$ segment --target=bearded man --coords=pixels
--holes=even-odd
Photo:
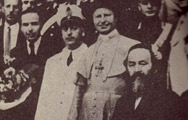
[[[129,84],[127,84],[130,88],[128,94],[126,94],[120,98],[117,102],[114,113],[112,119],[113,120],[175,120],[179,119],[177,111],[178,105],[176,104],[178,101],[177,95],[173,94],[173,93],[166,90],[159,89],[160,87],[159,83],[155,76],[156,76],[155,62],[157,62],[154,57],[153,53],[151,50],[151,48],[141,44],[134,45],[136,46],[131,47],[128,53],[128,56],[125,62],[125,65],[128,71],[129,75]]]

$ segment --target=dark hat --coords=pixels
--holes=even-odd
[[[118,16],[118,15],[121,11],[122,6],[123,8],[122,0],[96,0],[93,2],[84,3],[87,5],[83,6],[82,7],[83,11],[83,15],[88,18],[92,18],[93,14],[95,11],[96,10],[100,8],[106,8],[110,10],[114,13],[117,18]]]

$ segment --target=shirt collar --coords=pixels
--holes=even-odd
[[[41,41],[41,37],[40,36],[37,40],[37,41],[34,42],[35,47],[36,46],[39,46]],[[28,46],[30,42],[27,40],[26,41]]]
[[[18,22],[12,25],[9,25],[5,20],[5,26],[4,24],[5,28],[6,28],[10,26],[10,28],[12,28],[19,27],[19,23]]]
[[[87,45],[83,43],[76,49],[75,50],[71,50],[66,47],[64,48],[62,53],[65,54],[66,53],[68,57],[71,51],[72,53],[73,59],[77,57],[74,56],[81,54],[79,53],[82,53],[83,49],[87,47]]]
[[[117,29],[114,29],[114,30],[110,32],[110,33],[106,35],[100,34],[99,37],[100,40],[105,41],[113,38],[118,35],[120,34],[118,33]]]

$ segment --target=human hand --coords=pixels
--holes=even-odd
[[[152,48],[152,52],[153,52],[155,57],[157,60],[161,60],[162,59],[162,55],[161,52],[158,51],[159,47],[158,49],[158,46],[157,46],[153,44],[152,46],[151,44]]]

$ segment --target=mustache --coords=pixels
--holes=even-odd
[[[31,36],[33,36],[37,34],[33,32],[29,32],[27,33],[26,34],[26,35]]]
[[[66,40],[71,40],[76,38],[71,36],[69,37],[67,37]]]
[[[137,80],[136,79],[140,78],[144,78],[145,76],[145,74],[140,72],[136,72],[136,73],[132,75],[134,76],[131,76],[133,82]]]

